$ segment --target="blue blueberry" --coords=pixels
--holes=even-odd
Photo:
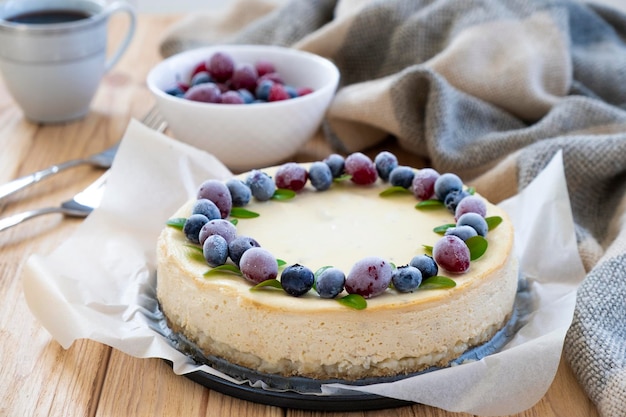
[[[486,220],[478,213],[469,212],[462,215],[457,221],[457,227],[465,225],[470,226],[476,230],[477,234],[483,237],[486,237],[488,232],[488,226]]]
[[[294,264],[285,268],[281,274],[281,285],[286,292],[291,295],[297,297],[301,296],[308,292],[313,287],[314,281],[314,275],[312,271],[306,267],[298,264]]]
[[[230,192],[233,206],[240,207],[247,205],[250,201],[252,194],[249,186],[241,180],[232,178],[227,181],[226,185]]]
[[[327,268],[316,277],[316,290],[321,298],[330,299],[337,297],[344,289],[345,281],[345,274],[340,270],[336,268]]]
[[[285,89],[290,98],[294,98],[298,97],[298,91],[293,86],[285,85]]]
[[[221,213],[219,209],[216,204],[212,201],[208,199],[203,198],[196,200],[192,208],[192,214],[201,214],[205,216],[210,220],[219,219],[221,218]]]
[[[338,154],[331,154],[326,158],[322,161],[328,165],[331,171],[333,178],[338,178],[344,174],[345,162],[345,158]]]
[[[463,184],[460,178],[456,174],[450,173],[444,173],[437,178],[435,182],[434,188],[435,194],[438,199],[443,202],[448,194],[453,191],[459,191],[463,189]]]
[[[421,271],[417,268],[413,266],[408,265],[399,267],[393,272],[392,277],[392,282],[395,289],[400,292],[411,292],[417,289],[420,285],[422,281],[422,275]]]
[[[467,191],[463,190],[455,190],[450,192],[449,192],[443,200],[444,204],[449,211],[454,214],[458,205],[462,200],[471,195]]]
[[[255,98],[253,94],[248,90],[244,88],[237,90],[243,99],[245,104],[250,104],[254,102]]]
[[[218,235],[211,235],[204,241],[203,246],[203,253],[204,257],[208,264],[212,267],[216,267],[225,264],[228,257],[228,244],[226,240],[222,236]]]
[[[453,235],[458,237],[464,241],[472,237],[477,236],[477,232],[472,226],[465,225],[458,226],[449,228],[445,231],[445,235]]]
[[[314,188],[319,191],[324,191],[331,187],[333,180],[333,176],[330,168],[327,164],[323,162],[318,161],[311,164],[309,168],[309,180]]]
[[[254,239],[250,237],[244,236],[238,236],[229,243],[228,248],[229,255],[232,261],[239,267],[240,262],[241,258],[246,251],[251,248],[256,247],[260,247],[260,244]]]
[[[209,219],[205,215],[201,214],[193,214],[186,219],[183,227],[183,231],[187,239],[192,242],[197,244],[200,243],[199,236],[200,231],[205,224],[209,222]]]
[[[399,166],[394,168],[389,175],[389,181],[392,186],[397,186],[409,189],[412,187],[412,184],[415,173],[413,169],[407,166]]]
[[[214,81],[208,72],[202,71],[200,71],[193,76],[190,83],[191,86],[201,84],[203,83],[214,82]]]
[[[388,151],[383,151],[376,155],[374,161],[378,174],[381,179],[385,181],[389,181],[390,174],[398,165],[398,161],[395,155]]]
[[[255,90],[255,92],[256,98],[264,101],[268,101],[269,93],[274,83],[273,81],[269,80],[262,80],[257,86]]]
[[[183,97],[185,93],[185,92],[181,87],[177,86],[164,91],[167,93],[165,94],[167,94],[178,97]]]
[[[434,259],[431,256],[424,254],[420,255],[417,255],[411,259],[409,265],[418,268],[422,274],[422,279],[426,279],[438,274],[438,266]]]
[[[263,172],[258,170],[252,170],[246,179],[246,183],[249,187],[251,191],[253,197],[260,201],[267,201],[272,197],[276,190],[276,186],[274,182],[270,176]]]

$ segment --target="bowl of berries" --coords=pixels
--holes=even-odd
[[[212,153],[230,169],[237,172],[278,164],[292,156],[318,131],[339,82],[339,71],[331,61],[311,53],[283,47],[263,45],[220,45],[189,50],[172,56],[157,64],[148,74],[147,83],[159,109],[176,139]]]

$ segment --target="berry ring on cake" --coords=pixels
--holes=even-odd
[[[157,300],[170,329],[210,359],[209,364],[224,363],[265,375],[353,382],[410,375],[435,367],[445,367],[471,349],[489,342],[509,321],[513,313],[518,281],[518,265],[513,253],[513,227],[505,212],[464,185],[457,175],[399,165],[395,155],[383,151],[373,160],[359,152],[344,157],[336,154],[309,164],[287,163],[278,167],[251,171],[227,181],[208,180],[199,187],[197,196],[174,213],[157,241]]]

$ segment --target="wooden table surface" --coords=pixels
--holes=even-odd
[[[32,253],[47,254],[67,238],[82,220],[64,218],[59,215],[46,215],[0,233],[0,416],[116,416],[250,416],[283,417],[395,416],[399,417],[420,416],[439,417],[468,416],[421,405],[415,405],[385,410],[358,412],[327,412],[286,409],[249,402],[212,391],[184,377],[175,375],[167,364],[158,359],[136,359],[104,345],[88,340],[77,341],[67,350],[63,349],[34,318],[25,302],[20,275],[28,258]],[[43,126],[27,122],[0,81],[0,184],[50,165],[97,152],[116,142],[123,134],[131,117],[140,119],[152,106],[153,100],[145,84],[146,72],[159,61],[158,44],[162,30],[182,16],[172,15],[146,15],[140,15],[138,30],[129,50],[120,62],[103,80],[88,116],[82,120],[64,124]],[[97,177],[101,170],[84,166],[58,175],[0,202],[0,217],[34,208],[55,205],[69,198]],[[568,367],[563,360],[552,385],[540,403],[517,416],[595,417],[599,415]],[[329,151],[320,141],[310,143],[297,158],[305,160],[325,155]],[[124,21],[113,20],[109,48],[114,46],[123,32]]]

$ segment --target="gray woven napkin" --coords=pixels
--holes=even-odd
[[[603,417],[626,416],[626,124],[626,14],[608,6],[564,0],[389,0],[369,1],[347,0],[293,0],[279,7],[270,2],[244,0],[222,15],[193,14],[168,30],[160,49],[164,56],[195,47],[216,43],[256,43],[284,45],[313,52],[331,58],[341,70],[341,85],[325,120],[327,138],[338,151],[348,152],[365,149],[391,136],[408,152],[425,158],[438,170],[455,172],[496,203],[526,187],[558,150],[562,151],[580,253],[588,273],[578,292],[574,319],[566,339],[565,354],[577,377]]]

